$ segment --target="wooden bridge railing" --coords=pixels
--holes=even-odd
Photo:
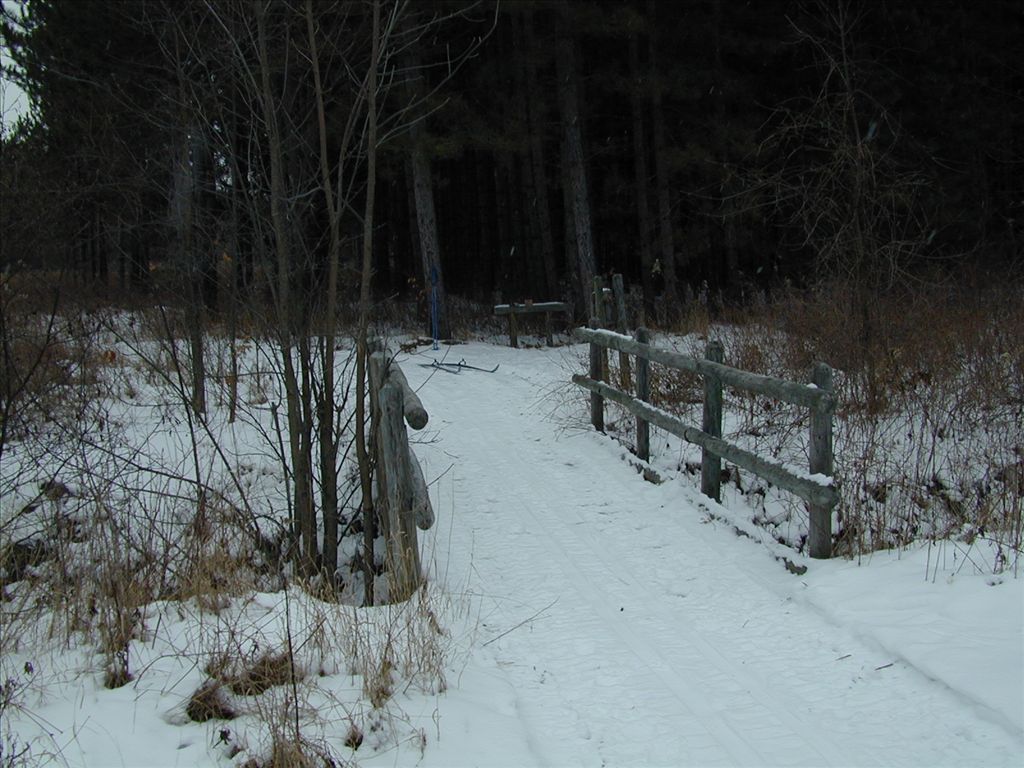
[[[721,460],[725,459],[762,477],[807,501],[810,509],[809,546],[811,558],[831,557],[831,511],[840,497],[830,481],[833,471],[833,418],[835,407],[831,368],[822,362],[813,367],[810,384],[803,384],[761,375],[723,365],[723,347],[717,340],[708,343],[704,359],[650,346],[646,329],[639,328],[635,338],[605,330],[579,328],[574,333],[577,339],[590,343],[590,376],[573,375],[573,382],[591,391],[591,421],[596,429],[603,430],[603,400],[607,399],[617,403],[637,417],[637,451],[641,459],[649,460],[649,423],[702,448],[701,491],[708,496],[720,501]],[[809,408],[811,413],[809,475],[798,474],[782,465],[756,455],[722,439],[722,384]],[[701,375],[704,382],[703,420],[701,430],[688,425],[676,417],[649,404],[649,362]],[[637,357],[637,389],[635,397],[602,381],[602,349],[612,349]]]
[[[416,529],[428,530],[433,524],[434,516],[422,470],[409,444],[406,425],[415,430],[423,429],[428,421],[428,414],[396,362],[379,349],[370,355],[369,366],[377,488],[377,521],[386,543],[386,564],[389,575],[389,597],[392,602],[400,602],[408,599],[422,583],[422,573]]]
[[[518,316],[530,314],[544,314],[546,341],[548,347],[553,346],[553,333],[551,317],[552,313],[570,313],[570,306],[564,302],[528,302],[520,304],[501,304],[494,306],[494,315],[499,316],[507,316],[510,342],[510,347],[518,348]]]

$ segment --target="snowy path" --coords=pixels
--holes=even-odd
[[[578,429],[564,430],[549,419],[554,401],[566,396],[568,387],[552,380],[552,358],[566,357],[563,382],[576,361],[566,350],[513,352],[474,344],[448,353],[485,367],[503,363],[497,374],[436,372],[414,365],[432,360],[430,351],[402,365],[430,411],[429,442],[415,446],[430,480],[446,471],[433,490],[439,523],[426,542],[438,576],[451,588],[478,596],[479,635],[464,675],[440,709],[439,743],[431,747],[432,759],[467,765],[1021,765],[1021,735],[971,701],[828,620],[797,597],[802,580],[787,573],[760,548],[705,520],[699,495],[679,479],[658,486],[642,481],[610,439]],[[484,687],[487,697],[469,695]]]

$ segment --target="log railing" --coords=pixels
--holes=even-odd
[[[412,390],[397,363],[383,351],[375,351],[369,357],[369,368],[377,489],[377,521],[386,544],[386,566],[389,577],[389,598],[391,602],[400,602],[408,599],[422,583],[422,573],[416,529],[428,530],[433,524],[434,516],[422,470],[409,444],[406,425],[415,430],[423,429],[428,421],[428,415],[416,393]]]
[[[840,498],[831,481],[833,469],[832,430],[835,405],[831,368],[822,362],[813,367],[810,384],[802,384],[740,370],[722,364],[723,350],[720,342],[710,341],[703,359],[649,346],[647,330],[639,328],[635,338],[605,330],[580,328],[575,331],[576,339],[590,343],[590,376],[573,375],[572,381],[591,392],[591,422],[596,429],[603,430],[603,402],[606,398],[618,404],[637,417],[637,452],[641,459],[649,460],[649,424],[654,425],[702,448],[701,491],[708,496],[720,501],[721,459],[725,460],[754,473],[807,501],[810,509],[809,546],[811,558],[831,557],[831,511]],[[810,473],[802,474],[743,449],[722,439],[722,389],[724,385],[810,408]],[[650,395],[648,366],[650,362],[701,375],[704,382],[703,421],[701,429],[687,425],[676,417],[649,404]],[[633,395],[603,382],[601,358],[606,348],[637,357],[637,392]]]

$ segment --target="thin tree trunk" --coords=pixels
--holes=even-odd
[[[276,289],[274,298],[285,389],[290,457],[292,461],[293,505],[293,534],[298,539],[308,538],[313,530],[312,517],[313,511],[310,474],[311,464],[309,455],[303,452],[305,442],[300,437],[306,429],[303,402],[293,357],[296,335],[291,310],[289,232],[285,208],[285,195],[282,147],[277,111],[270,80],[270,67],[266,44],[265,6],[258,1],[253,3],[257,24],[261,88],[260,100],[268,136],[268,151],[270,162],[270,210],[276,261]],[[299,548],[299,571],[307,575],[312,573],[315,564],[306,557],[311,548],[308,541]]]
[[[320,71],[312,0],[306,0],[305,7],[317,113],[321,183],[329,220],[329,241],[327,298],[324,321],[325,327],[321,344],[322,385],[317,404],[318,440],[320,459],[321,504],[324,523],[324,543],[322,567],[332,581],[337,565],[338,539],[338,506],[337,473],[338,440],[335,434],[335,346],[337,315],[337,290],[341,245],[340,221],[341,211],[336,203],[332,182],[328,152],[324,93]],[[352,110],[343,134],[338,156],[337,182],[339,198],[343,187],[342,169],[355,124],[355,115],[359,110]]]
[[[662,94],[661,74],[656,65],[656,42],[657,20],[655,0],[648,0],[648,22],[650,29],[648,40],[649,50],[648,65],[651,79],[653,136],[653,147],[656,184],[658,231],[658,257],[665,284],[665,302],[670,320],[679,311],[674,236],[671,207]]]
[[[597,311],[586,298],[590,295],[596,270],[594,255],[586,169],[579,104],[578,77],[575,48],[576,42],[571,25],[568,0],[562,0],[559,7],[561,24],[557,52],[558,91],[571,188],[572,212],[575,235],[575,256],[579,294],[585,306],[578,308],[588,315]]]
[[[724,280],[727,285],[735,282],[738,276],[738,258],[737,235],[735,217],[735,205],[732,195],[732,175],[729,169],[729,156],[723,139],[720,144],[718,153],[723,175],[719,187],[723,242],[725,254],[725,269]],[[722,0],[715,0],[713,32],[714,38],[714,61],[716,77],[715,111],[718,125],[723,125],[725,118],[724,83],[725,75],[721,52],[722,28]]]
[[[558,284],[551,217],[549,202],[544,150],[544,103],[537,85],[536,56],[537,49],[532,10],[527,8],[523,16],[526,44],[526,78],[528,130],[534,187],[534,202],[532,209],[539,231],[541,258],[544,275],[545,299],[557,299]]]
[[[363,221],[362,266],[360,286],[359,322],[357,341],[356,448],[362,495],[362,513],[364,537],[363,548],[364,604],[370,606],[374,604],[374,542],[376,537],[377,523],[373,501],[373,484],[371,463],[366,441],[366,404],[367,332],[369,319],[373,240],[373,219],[376,181],[377,141],[377,69],[379,62],[380,1],[373,0],[371,56],[366,87],[367,121],[367,182],[365,207]]]
[[[436,318],[438,338],[450,338],[444,276],[442,267],[436,217],[431,162],[426,150],[421,122],[413,120],[410,129],[412,142],[411,161],[416,212],[425,288],[427,293],[428,315],[428,326],[433,333],[433,322]],[[409,88],[411,101],[420,102],[423,91],[421,78],[425,76],[419,58],[418,50],[413,44],[407,54],[407,66],[411,74]]]
[[[654,317],[654,276],[652,250],[650,240],[651,229],[648,196],[648,177],[643,114],[645,102],[645,88],[640,70],[638,33],[634,32],[630,33],[629,46],[630,73],[632,82],[631,93],[631,102],[637,214],[641,268],[641,282],[643,293],[643,300],[647,317]]]

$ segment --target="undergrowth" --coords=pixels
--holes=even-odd
[[[353,764],[359,750],[386,750],[402,739],[425,744],[425,735],[401,712],[402,695],[411,691],[433,694],[445,690],[452,640],[445,628],[455,608],[429,581],[402,605],[360,608],[343,600],[363,594],[358,573],[341,572],[337,580],[297,577],[289,563],[288,498],[281,490],[286,472],[270,411],[280,392],[279,363],[251,325],[230,339],[211,334],[208,343],[211,378],[210,416],[201,422],[188,413],[189,399],[177,367],[177,341],[165,334],[182,324],[177,312],[149,308],[132,311],[41,302],[39,285],[11,284],[5,276],[0,288],[3,341],[0,454],[0,766],[35,765],[61,759],[62,748],[39,726],[22,731],[11,723],[37,723],[33,710],[52,688],[69,685],[68,651],[88,661],[73,674],[98,690],[167,688],[181,702],[171,720],[181,727],[205,728],[216,753],[250,767]],[[354,520],[358,499],[342,498],[343,527]],[[184,660],[186,670],[165,683],[169,659]],[[234,430],[242,430],[250,442],[237,440]]]
[[[994,552],[983,567],[1016,572],[1024,544],[1024,313],[1018,286],[1011,283],[986,290],[931,289],[866,299],[849,286],[832,285],[812,293],[780,292],[739,310],[714,310],[697,302],[678,328],[654,343],[701,357],[710,338],[723,342],[727,365],[792,381],[807,381],[814,360],[831,364],[838,402],[835,423],[835,477],[841,496],[833,524],[835,553],[855,557],[875,550],[904,547],[915,541],[953,539],[966,544],[989,541]],[[809,418],[807,410],[725,388],[725,436],[744,447],[794,467],[807,467]],[[724,473],[754,506],[754,518],[782,542],[802,550],[806,542],[806,510],[799,500],[779,498],[781,514],[764,510],[767,483],[728,467]],[[698,376],[651,365],[652,402],[698,427],[701,423],[702,383]],[[612,381],[619,381],[617,354],[610,355]],[[626,433],[631,430],[630,418],[616,419]],[[679,468],[700,473],[693,461]]]

